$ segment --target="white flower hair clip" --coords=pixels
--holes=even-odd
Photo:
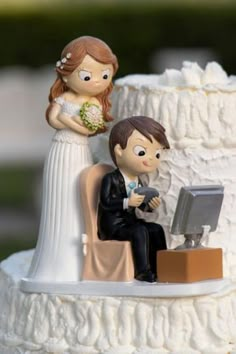
[[[58,68],[63,69],[64,67],[63,63],[64,65],[67,61],[68,60],[70,59],[72,55],[71,53],[67,53],[65,57],[64,57],[60,60],[56,62],[56,68]]]

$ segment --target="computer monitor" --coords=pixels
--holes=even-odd
[[[178,200],[172,225],[171,230],[171,234],[176,235],[184,234],[185,235],[202,235],[204,230],[204,226],[208,226],[211,232],[216,230],[223,200],[224,191],[224,187],[220,185],[205,185],[203,186],[190,186],[182,187],[180,191]]]

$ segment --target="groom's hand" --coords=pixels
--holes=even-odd
[[[146,196],[135,193],[132,189],[131,194],[128,200],[128,206],[133,207],[139,207],[142,203],[145,197]]]
[[[161,201],[159,197],[153,197],[149,203],[148,202],[149,207],[153,210],[160,206]]]

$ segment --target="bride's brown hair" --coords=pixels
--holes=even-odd
[[[88,36],[82,36],[72,41],[66,45],[61,54],[61,60],[58,66],[56,67],[57,77],[55,81],[50,90],[49,99],[49,105],[46,111],[46,117],[48,121],[53,99],[59,96],[64,92],[69,90],[64,82],[61,77],[69,75],[80,65],[86,55],[90,55],[94,59],[99,62],[105,64],[113,64],[113,77],[117,71],[118,67],[118,62],[116,57],[110,48],[106,43],[99,39],[94,37]],[[107,89],[103,92],[96,96],[102,106],[104,118],[105,121],[110,121],[113,119],[109,114],[109,110],[111,106],[109,98],[109,94],[111,93],[113,86],[112,81]],[[65,62],[62,62],[63,58],[69,58]]]

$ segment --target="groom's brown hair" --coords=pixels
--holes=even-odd
[[[123,150],[127,145],[128,139],[135,129],[143,135],[151,142],[153,137],[158,143],[162,145],[164,149],[169,149],[170,147],[169,143],[165,134],[165,128],[161,124],[157,122],[153,119],[145,116],[134,116],[122,120],[114,125],[111,131],[109,139],[109,146],[110,154],[115,165],[117,165],[116,158],[114,150],[116,145],[119,144]]]

